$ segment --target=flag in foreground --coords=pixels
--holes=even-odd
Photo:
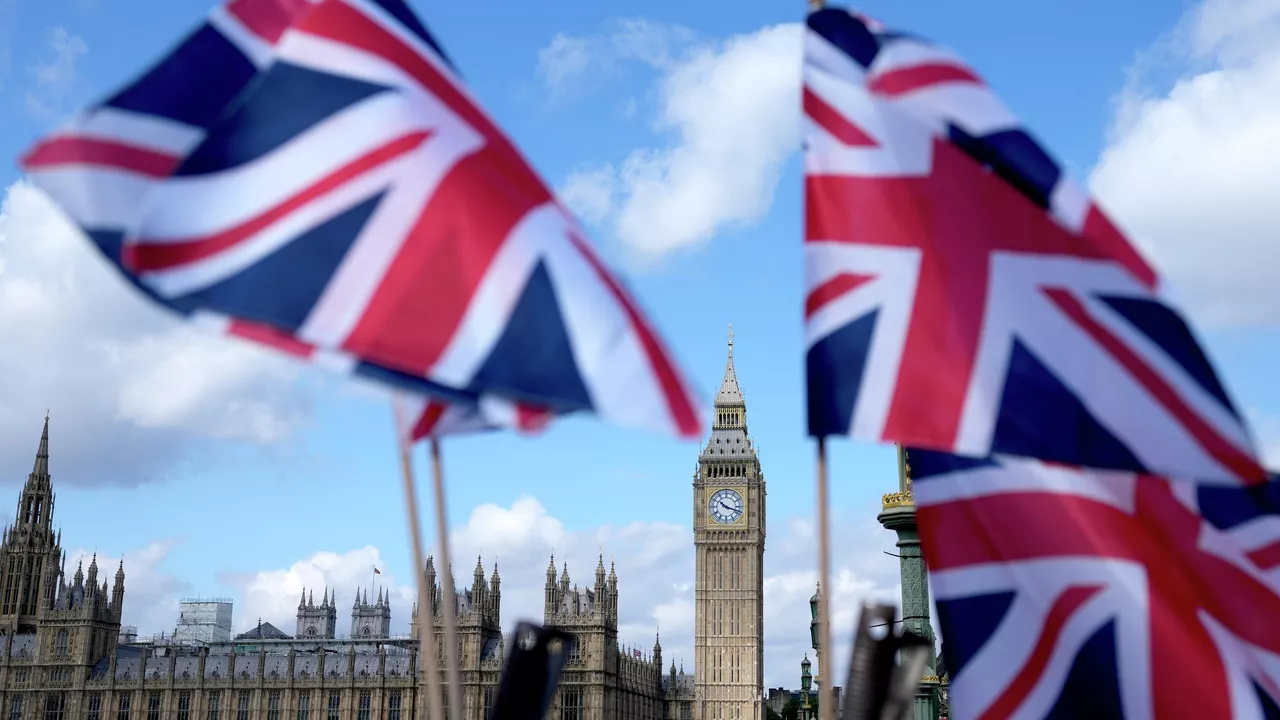
[[[401,443],[407,446],[427,438],[440,438],[450,435],[468,434],[501,429],[514,429],[526,434],[540,433],[553,419],[552,414],[544,409],[507,401],[489,396],[482,396],[474,403],[452,403],[439,398],[399,393],[393,398],[398,435]]]
[[[1264,718],[1280,714],[1280,624],[1270,619],[1280,616],[1280,521],[1275,480],[1255,489],[1204,486],[1121,472],[1089,472],[1022,459],[979,461],[930,451],[909,450],[914,498],[951,679],[951,706],[956,717],[1207,718]]]
[[[805,39],[803,104],[806,121],[806,304],[809,429],[812,436],[849,435],[982,457],[998,452],[1091,467],[1149,472],[1227,483],[1258,483],[1265,479],[1244,423],[1183,318],[1162,296],[1158,276],[1083,190],[1070,179],[969,67],[946,49],[835,7],[810,14]]]
[[[632,297],[596,256],[579,227],[509,140],[468,94],[437,43],[404,3],[392,0],[229,0],[145,75],[34,146],[21,160],[32,183],[45,190],[126,277],[153,299],[195,320],[352,373],[466,406],[488,395],[561,413],[591,411],[611,421],[695,437],[701,417],[681,371]]]

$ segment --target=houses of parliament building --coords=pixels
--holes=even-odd
[[[0,720],[405,720],[428,717],[416,671],[420,608],[413,606],[409,638],[391,638],[390,598],[357,592],[352,606],[350,637],[337,637],[338,599],[327,589],[300,597],[293,636],[265,623],[237,636],[142,641],[121,632],[126,578],[124,565],[100,570],[95,557],[68,577],[60,531],[54,527],[55,496],[49,470],[49,420],[46,416],[33,468],[21,490],[13,521],[0,540]],[[599,558],[590,586],[573,585],[566,565],[557,568],[553,557],[546,570],[543,625],[571,633],[575,637],[548,720],[763,720],[763,611],[764,482],[752,440],[747,436],[745,402],[736,380],[731,339],[711,437],[700,453],[693,484],[696,563],[694,672],[687,674],[672,663],[665,670],[658,638],[649,652],[621,648],[618,640],[619,576]],[[441,608],[454,605],[459,633],[463,708],[444,708],[448,720],[485,720],[493,702],[506,648],[501,629],[501,579],[496,564],[488,575],[478,558],[470,585],[445,598],[431,558],[425,567],[432,632],[441,633]]]

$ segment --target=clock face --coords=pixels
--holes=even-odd
[[[730,524],[735,522],[741,517],[744,507],[743,499],[737,491],[725,488],[718,491],[712,495],[708,508],[709,513],[716,522],[723,524]]]

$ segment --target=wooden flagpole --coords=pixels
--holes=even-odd
[[[825,437],[819,436],[817,440],[816,474],[817,486],[817,524],[819,559],[819,583],[825,594],[819,596],[819,633],[818,664],[824,681],[819,684],[819,720],[835,720],[834,695],[832,689],[832,683],[837,675],[831,660],[833,652],[830,622],[831,608],[835,593],[830,578],[830,543],[828,478],[826,456]],[[822,9],[825,0],[808,0],[810,12]]]
[[[403,439],[398,439],[406,508],[410,528],[414,566],[418,593],[418,630],[419,634],[418,669],[425,675],[426,695],[426,707],[429,718],[443,718],[442,697],[434,634],[433,609],[424,576],[426,564],[424,557],[410,447]]]
[[[817,442],[816,472],[817,476],[817,520],[820,597],[818,606],[819,614],[819,646],[817,650],[819,667],[823,680],[819,685],[819,720],[835,720],[835,710],[833,703],[832,683],[837,676],[831,661],[833,655],[830,624],[832,603],[834,599],[834,589],[830,580],[830,554],[829,501],[825,438],[819,435]]]
[[[444,578],[442,610],[444,625],[444,640],[446,679],[450,710],[454,717],[461,717],[465,710],[462,704],[462,696],[460,684],[459,647],[455,614],[457,602],[455,591],[449,546],[442,464],[440,454],[439,440],[433,436],[430,441],[438,545],[447,565]]]

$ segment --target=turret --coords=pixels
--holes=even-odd
[[[113,614],[119,619],[122,611],[125,591],[124,586],[125,574],[123,568],[123,561],[121,560],[117,571],[115,575],[115,582],[113,588],[111,599],[111,606]]]
[[[490,609],[495,622],[499,622],[500,618],[501,603],[500,578],[497,562],[495,561],[493,570],[490,581]]]
[[[660,676],[662,661],[662,649],[660,641],[660,634],[655,630],[655,643],[653,648],[652,657],[653,664],[656,669],[656,671]]]
[[[433,556],[429,554],[426,562],[425,575],[425,579],[428,597],[431,607],[428,615],[434,615],[437,602],[437,575],[434,564]]]
[[[476,608],[483,608],[484,604],[487,587],[482,564],[482,558],[478,554],[477,563],[473,572],[473,581],[471,591],[471,596],[473,604]]]

